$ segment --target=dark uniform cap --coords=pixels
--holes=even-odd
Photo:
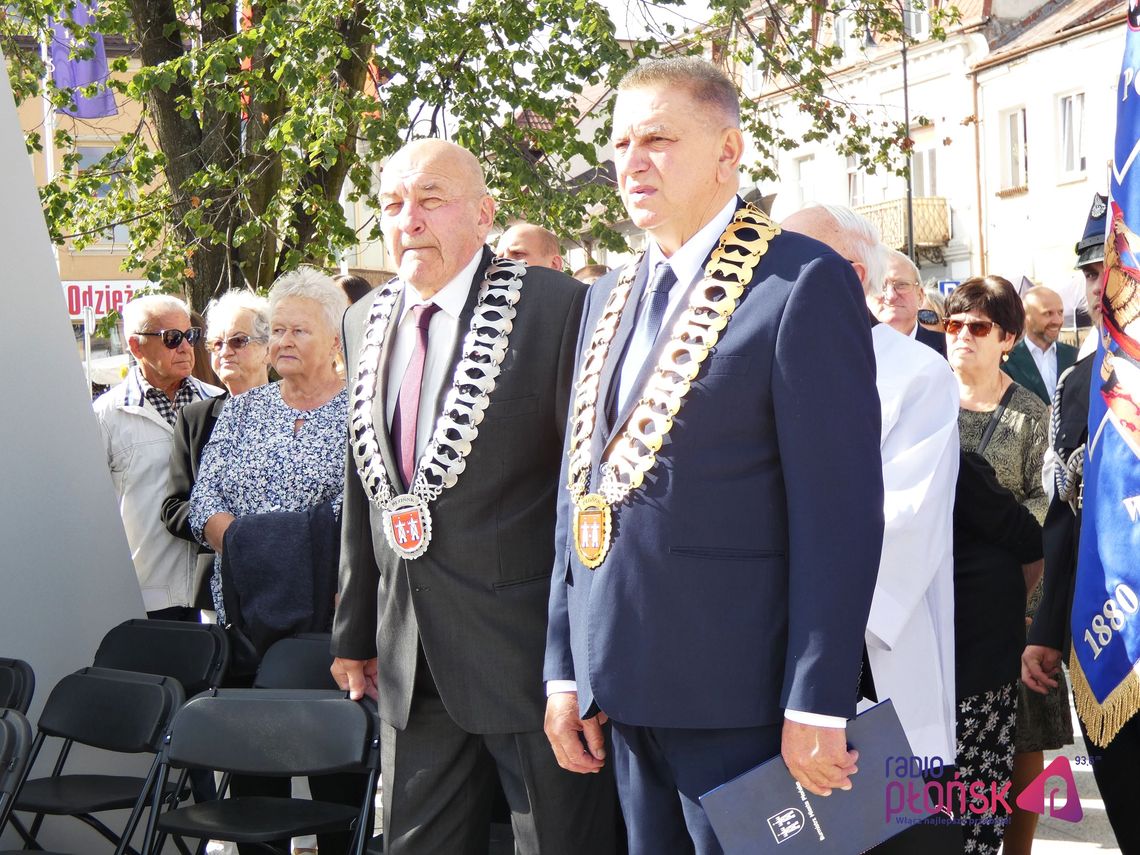
[[[1107,207],[1108,198],[1097,193],[1094,197],[1081,240],[1076,244],[1075,251],[1078,256],[1076,267],[1080,268],[1086,265],[1104,260],[1104,249]]]

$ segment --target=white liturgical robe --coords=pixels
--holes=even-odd
[[[947,766],[955,760],[955,692],[952,518],[959,459],[958,419],[959,393],[957,382],[945,359],[928,347],[880,323],[872,331],[883,423],[881,445],[885,493],[885,525],[882,554],[866,635],[869,662],[879,701],[891,698],[915,756],[940,757]]]

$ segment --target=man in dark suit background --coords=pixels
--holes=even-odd
[[[883,288],[877,294],[868,297],[868,305],[876,318],[899,332],[928,346],[946,358],[945,335],[927,329],[917,322],[918,312],[923,302],[924,294],[918,268],[908,256],[896,250],[881,245],[881,252],[884,270]]]
[[[1037,286],[1026,292],[1023,298],[1026,316],[1025,335],[1012,349],[1002,368],[1013,380],[1038,395],[1046,404],[1050,404],[1059,377],[1076,361],[1077,349],[1058,340],[1063,323],[1064,310],[1061,296],[1045,286]]]
[[[544,702],[541,674],[553,548],[557,481],[584,288],[564,274],[494,257],[484,245],[495,213],[478,161],[469,151],[438,139],[405,145],[384,167],[380,191],[382,227],[399,276],[347,311],[344,327],[350,395],[350,443],[344,503],[340,592],[333,633],[334,676],[354,697],[377,696],[382,725],[383,822],[387,855],[486,852],[495,771],[511,808],[517,851],[534,855],[612,852],[615,816],[612,778],[576,776],[558,768],[542,733]]]
[[[736,88],[716,67],[691,57],[646,62],[622,81],[614,108],[614,148],[619,191],[635,225],[647,232],[647,251],[640,260],[595,282],[587,297],[566,463],[560,500],[545,677],[548,681],[547,734],[562,767],[586,774],[613,765],[633,854],[721,851],[698,799],[701,794],[780,752],[802,786],[820,795],[850,785],[857,755],[847,750],[844,721],[854,714],[863,642],[884,529],[879,410],[867,306],[851,265],[817,241],[778,230],[765,216],[736,198],[742,144]],[[613,757],[604,752],[601,724],[613,721]],[[702,284],[702,269],[720,273],[720,283]]]

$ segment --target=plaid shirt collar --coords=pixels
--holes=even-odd
[[[186,377],[181,384],[172,402],[164,392],[155,388],[146,380],[137,364],[131,370],[131,376],[128,381],[133,388],[128,388],[127,403],[143,407],[147,401],[172,427],[175,423],[177,414],[184,405],[207,396],[203,390],[193,377]]]

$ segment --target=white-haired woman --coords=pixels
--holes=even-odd
[[[187,405],[180,410],[175,426],[168,493],[161,506],[160,515],[168,531],[176,537],[198,543],[190,526],[190,495],[198,476],[203,450],[210,439],[227,399],[268,383],[269,304],[265,298],[245,289],[234,289],[211,301],[206,310],[205,344],[214,372],[225,386],[226,394]],[[202,545],[195,580],[195,605],[204,609],[214,609],[207,583],[213,572],[213,550]]]
[[[190,523],[195,535],[217,553],[211,588],[220,623],[227,626],[235,652],[230,660],[245,668],[231,671],[230,685],[248,684],[257,657],[277,638],[305,631],[327,631],[331,625],[339,538],[339,513],[344,481],[344,451],[348,396],[335,364],[340,351],[339,324],[348,303],[344,292],[326,274],[304,266],[278,279],[269,293],[268,360],[282,379],[235,395],[226,404],[203,454],[201,468],[190,499]],[[236,796],[275,795],[282,782],[236,775],[231,786]],[[320,852],[346,852],[347,835],[318,835]],[[286,851],[289,841],[276,841]],[[227,341],[223,353],[234,347]]]
[[[268,357],[282,381],[250,389],[228,401],[204,452],[201,471],[191,497],[191,525],[195,535],[220,554],[224,552],[226,534],[235,519],[243,515],[279,511],[303,511],[328,500],[339,506],[343,484],[344,433],[347,411],[345,385],[335,369],[340,346],[338,326],[347,302],[343,292],[324,274],[312,268],[304,267],[281,277],[270,290]],[[219,591],[215,589],[215,604],[220,606]],[[218,618],[225,620],[224,608]]]

